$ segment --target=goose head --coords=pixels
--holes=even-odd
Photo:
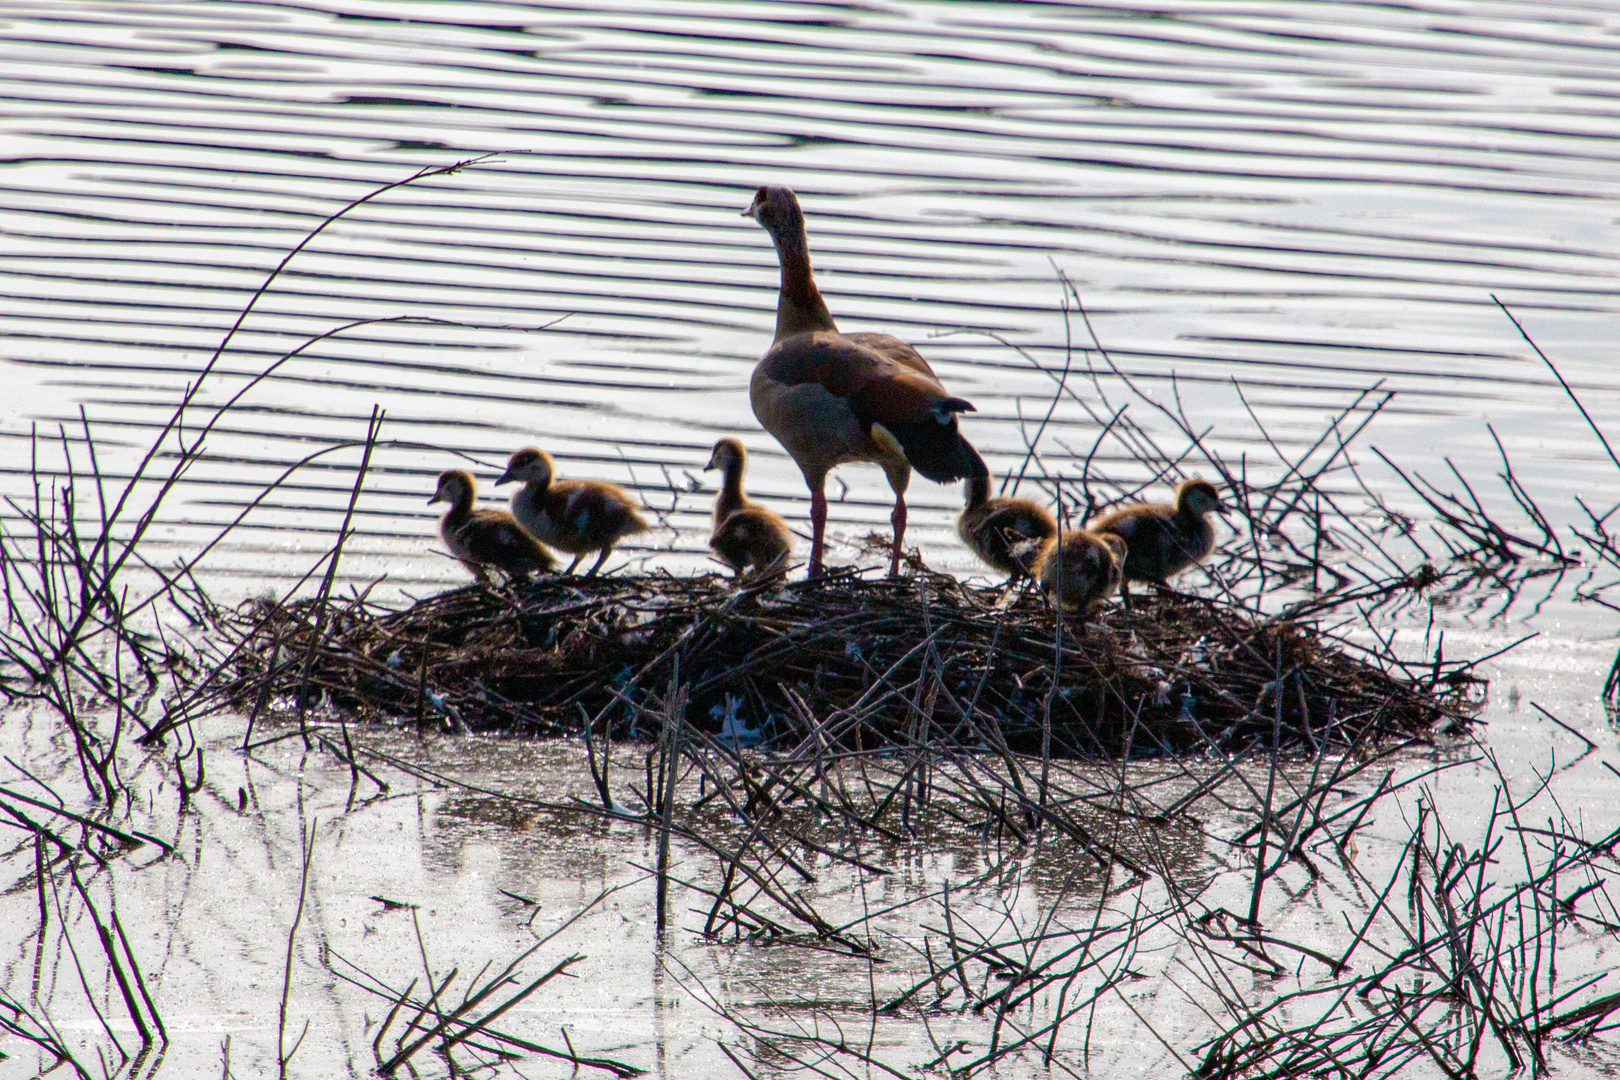
[[[793,241],[804,234],[805,226],[803,214],[795,194],[784,186],[767,185],[759,188],[750,206],[741,215],[753,219],[765,228],[779,248],[786,241]]]

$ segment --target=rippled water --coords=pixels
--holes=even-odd
[[[564,472],[633,484],[667,525],[624,555],[684,570],[703,564],[709,495],[691,485],[717,436],[737,433],[756,451],[750,486],[803,526],[808,504],[799,474],[750,416],[746,378],[772,334],[777,264],[766,234],[738,214],[761,182],[790,184],[803,198],[820,284],[845,330],[886,329],[921,345],[950,389],[979,406],[964,428],[999,473],[1016,466],[1053,393],[1052,370],[1089,337],[1065,309],[1060,273],[1072,281],[1114,363],[1163,401],[1176,392],[1218,450],[1261,474],[1314,439],[1329,414],[1375,383],[1399,393],[1363,439],[1421,470],[1495,471],[1490,421],[1549,515],[1567,521],[1574,493],[1614,496],[1609,464],[1550,373],[1490,298],[1509,304],[1607,430],[1620,431],[1620,376],[1610,354],[1620,297],[1620,10],[1610,3],[1171,1],[1150,7],[995,3],[211,3],[0,3],[0,355],[8,392],[0,406],[0,491],[29,493],[28,434],[91,419],[110,478],[126,475],[257,286],[307,231],[348,202],[424,168],[494,153],[475,168],[398,188],[352,211],[291,262],[236,337],[201,401],[217,406],[287,349],[354,319],[436,319],[364,325],[318,343],[256,388],[219,425],[157,539],[189,552],[299,458],[363,434],[374,405],[387,415],[344,568],[419,593],[463,575],[432,547],[431,476],[470,457],[488,480],[515,447],[544,444]],[[222,1034],[237,1033],[236,1076],[273,1066],[274,1007],[301,814],[329,820],[309,938],[408,979],[406,917],[369,899],[397,891],[422,904],[435,964],[508,957],[524,893],[560,918],[649,858],[641,832],[491,818],[477,799],[420,790],[341,818],[345,778],[273,753],[250,761],[220,752],[194,819],[194,862],[124,879],[126,911],[164,927],[167,1016],[182,1035],[165,1075],[217,1073]],[[536,1013],[663,1075],[707,1075],[719,1066],[712,1025],[653,969],[645,890],[581,926],[595,960],[590,993],[546,1001]],[[1614,746],[1595,699],[1605,648],[1553,645],[1504,659],[1489,732],[1510,774],[1527,778],[1565,738],[1520,705],[1519,686],[1604,745],[1566,784],[1600,826]],[[347,503],[358,451],[329,452],[282,484],[204,567],[222,593],[300,574],[332,541]],[[677,957],[745,1003],[795,999],[808,983],[866,998],[799,954],[739,956],[681,940]],[[333,993],[309,959],[293,1001],[333,1025],[305,1054],[312,1070],[362,1071],[377,1016]],[[432,748],[439,761],[494,787],[579,781],[561,748],[478,744]],[[832,511],[835,561],[888,518],[888,493],[876,469],[844,468]],[[968,569],[949,532],[958,492],[917,481],[912,533],[936,566]],[[1040,446],[1049,470],[1073,474],[1099,434],[1085,408],[1064,400]],[[970,852],[920,858],[897,895],[974,873]],[[1605,620],[1559,608],[1550,635],[1609,630]],[[899,1061],[926,1059],[922,1031],[887,1029]],[[1105,443],[1098,466],[1126,484],[1142,472]],[[1477,775],[1442,790],[1465,814],[1484,788]],[[848,881],[831,876],[818,903],[855,903]],[[1489,651],[1509,639],[1465,636],[1454,647]],[[1169,427],[1139,402],[1131,416],[1163,435]],[[1088,404],[1120,380],[1075,383]],[[264,813],[237,819],[238,784]],[[1123,1063],[1164,1076],[1168,1056]],[[1375,487],[1392,478],[1363,454]],[[8,950],[13,977],[33,959]]]
[[[8,490],[23,491],[25,433],[88,415],[101,436],[132,448],[102,460],[109,475],[126,471],[266,273],[323,215],[418,168],[498,152],[480,167],[395,190],[349,214],[291,263],[235,340],[203,402],[216,404],[302,339],[356,318],[429,317],[488,327],[556,326],[532,333],[442,325],[369,324],[320,342],[251,392],[210,440],[213,459],[190,472],[169,538],[188,546],[236,513],[289,463],[336,440],[361,438],[373,404],[387,409],[383,448],[361,501],[347,570],[403,582],[456,580],[459,569],[431,551],[430,476],[470,454],[488,478],[509,451],[535,441],[557,453],[562,472],[634,483],[669,525],[627,555],[701,554],[708,495],[685,491],[718,434],[740,433],[757,452],[751,485],[802,523],[808,504],[800,477],[748,412],[745,380],[769,340],[777,274],[768,237],[738,213],[761,181],[792,185],[806,204],[819,280],[845,329],[888,329],[922,345],[949,387],[979,405],[966,428],[999,472],[1016,465],[1054,383],[991,333],[1055,368],[1085,328],[1065,322],[1058,270],[1072,279],[1114,361],[1167,400],[1173,373],[1190,416],[1214,428],[1213,445],[1261,470],[1278,456],[1240,406],[1236,378],[1282,452],[1298,451],[1352,392],[1380,382],[1400,395],[1364,438],[1407,463],[1433,466],[1442,452],[1482,475],[1496,467],[1484,421],[1494,422],[1532,488],[1560,516],[1573,492],[1603,481],[1601,450],[1489,294],[1511,304],[1599,418],[1620,428],[1620,380],[1608,356],[1616,306],[1620,11],[1604,3],[1171,3],[1154,7],[979,4],[72,3],[53,1],[0,8],[0,215]],[[209,564],[216,574],[299,573],[338,528],[358,454],[339,451],[296,473]],[[887,522],[887,493],[877,470],[846,466],[832,533],[850,540]],[[946,529],[957,491],[918,482],[913,528],[933,562],[966,568]],[[1062,402],[1042,445],[1049,469],[1073,472],[1098,432],[1078,403]],[[1135,473],[1104,446],[1101,469]],[[1131,414],[1151,429],[1165,426],[1141,404]]]

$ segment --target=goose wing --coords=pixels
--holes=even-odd
[[[937,378],[927,360],[910,344],[892,335],[873,332],[859,332],[842,336],[894,362],[918,372],[933,380]]]
[[[784,386],[815,384],[848,404],[864,432],[881,445],[888,439],[898,444],[911,466],[934,482],[945,483],[984,473],[984,463],[958,431],[957,413],[975,410],[971,402],[949,395],[914,349],[904,345],[920,368],[869,346],[862,340],[881,339],[887,335],[845,335],[825,330],[794,335],[776,344],[760,364],[767,377]]]

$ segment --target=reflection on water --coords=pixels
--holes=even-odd
[[[429,964],[439,979],[456,967],[464,980],[487,961],[499,965],[578,915],[547,954],[547,965],[576,951],[587,956],[568,988],[532,999],[509,1024],[543,1041],[565,1024],[578,1048],[651,1069],[660,1055],[670,1075],[733,1075],[713,1037],[735,1034],[688,993],[664,984],[659,963],[726,995],[729,1006],[764,1005],[810,1020],[821,1010],[860,1023],[874,989],[866,960],[834,948],[697,936],[720,876],[704,849],[677,841],[672,874],[693,886],[672,892],[675,930],[661,948],[654,933],[649,868],[655,860],[655,831],[555,806],[594,796],[579,746],[498,739],[427,738],[373,731],[363,735],[364,746],[417,763],[453,781],[448,791],[384,768],[392,793],[348,807],[349,773],[290,738],[242,759],[230,737],[213,744],[210,781],[183,824],[181,853],[141,871],[118,869],[124,919],[161,928],[159,959],[143,958],[175,1042],[169,1067],[181,1076],[216,1054],[224,1033],[237,1040],[232,1069],[241,1077],[274,1070],[274,1024],[285,938],[300,874],[299,833],[315,823],[317,835],[294,983],[295,1021],[318,1017],[301,1075],[365,1075],[381,1006],[332,975],[357,971],[402,989]],[[1056,907],[1061,919],[1084,920],[1104,882],[1097,864],[1065,842],[1019,849],[980,832],[948,833],[948,822],[936,833],[913,841],[844,850],[886,871],[876,876],[806,851],[798,856],[814,876],[792,890],[836,924],[878,912],[863,937],[881,954],[875,992],[894,994],[925,975],[923,914],[945,886],[960,925],[1006,930]],[[82,1012],[67,958],[49,964],[39,998],[68,1017]],[[1191,878],[1204,870],[1203,838],[1191,827],[1167,831],[1169,866]],[[3,938],[9,979],[25,977],[33,960],[32,923],[19,916]],[[922,1054],[927,1036],[908,1020],[887,1018],[883,1044],[901,1054]],[[983,1029],[984,1019],[971,1013],[941,1026]],[[747,830],[717,815],[714,836]],[[37,745],[29,756],[37,765],[52,755]],[[239,811],[237,787],[250,794]],[[66,791],[71,776],[53,773]]]
[[[460,451],[492,470],[518,444],[544,442],[566,472],[633,483],[668,524],[625,554],[695,565],[707,499],[685,490],[717,433],[740,433],[757,452],[752,484],[802,523],[804,485],[747,411],[745,378],[769,338],[776,264],[766,236],[737,214],[760,181],[788,183],[804,197],[821,284],[846,329],[886,328],[922,344],[951,388],[979,405],[969,432],[999,472],[1019,460],[1053,383],[990,333],[1055,366],[1084,327],[1065,325],[1055,267],[1073,279],[1116,363],[1161,395],[1176,387],[1219,451],[1258,470],[1316,435],[1324,414],[1378,379],[1401,392],[1371,440],[1420,466],[1444,452],[1484,473],[1493,468],[1482,420],[1494,421],[1529,485],[1560,514],[1601,452],[1488,294],[1511,303],[1605,422],[1620,421],[1606,353],[1616,301],[1615,70],[1603,45],[1620,27],[1620,15],[1600,5],[1281,3],[1252,8],[922,4],[441,4],[361,3],[12,4],[3,28],[0,300],[10,394],[1,426],[11,439],[87,410],[104,438],[143,445],[264,274],[323,214],[418,167],[499,151],[490,164],[394,192],[353,212],[293,262],[235,341],[222,370],[252,373],[300,340],[348,319],[424,316],[484,327],[558,326],[539,332],[375,323],[322,342],[255,391],[210,442],[215,460],[191,472],[171,540],[187,544],[232,515],[285,465],[325,441],[359,437],[374,402],[387,408],[386,437],[443,449],[384,447],[360,504],[348,571],[441,582],[459,573],[428,549],[427,485]],[[353,461],[332,458],[275,493],[213,566],[261,581],[268,551],[288,573],[324,547],[346,504]],[[833,533],[852,540],[887,518],[877,470],[848,468]],[[966,568],[947,530],[956,491],[919,483],[913,527],[934,562]],[[1065,401],[1043,443],[1049,469],[1073,471],[1097,435],[1093,420]],[[1232,391],[1238,378],[1273,439],[1263,439]],[[241,381],[225,377],[203,399],[218,405]],[[1105,445],[1098,467],[1135,472]]]
[[[153,1077],[216,1075],[227,1035],[234,1077],[273,1074],[285,945],[301,874],[300,833],[313,826],[316,838],[289,999],[290,1029],[314,1022],[291,1076],[370,1076],[372,1043],[388,1005],[339,976],[404,988],[430,968],[438,981],[454,970],[452,1001],[487,962],[492,972],[552,932],[536,961],[540,971],[575,953],[584,956],[566,981],[530,997],[497,1027],[545,1045],[561,1046],[564,1027],[576,1048],[673,1077],[740,1075],[718,1048],[722,1041],[765,1075],[786,1075],[776,1047],[750,1038],[704,1006],[713,1000],[784,1029],[836,1024],[872,1037],[884,1062],[918,1065],[961,1038],[982,1050],[998,1018],[952,999],[931,1008],[925,1000],[872,1022],[870,1001],[886,1001],[925,978],[943,948],[946,890],[956,933],[1015,946],[1019,935],[1084,928],[1164,903],[1163,873],[1197,910],[1240,909],[1246,870],[1226,841],[1253,818],[1209,804],[1150,835],[1139,820],[1116,832],[1105,815],[1076,812],[1094,831],[1124,845],[1159,844],[1154,878],[1135,887],[1114,876],[1106,901],[1098,863],[1053,835],[1027,846],[932,811],[917,838],[841,835],[830,821],[806,831],[882,872],[863,871],[805,848],[792,853],[812,877],[783,884],[835,926],[871,917],[860,937],[876,950],[877,963],[808,937],[795,942],[702,932],[722,870],[711,850],[675,840],[670,932],[661,946],[653,930],[655,830],[588,812],[595,795],[580,745],[515,739],[438,737],[368,728],[351,733],[391,790],[383,796],[364,778],[351,805],[349,771],[324,752],[305,753],[296,737],[239,755],[240,721],[211,720],[206,781],[183,813],[157,758],[125,768],[138,805],[124,825],[179,838],[174,857],[141,848],[104,871],[174,1042]],[[1607,649],[1532,645],[1491,665],[1498,696],[1487,714],[1490,747],[1528,793],[1537,773],[1558,768],[1557,796],[1594,839],[1619,826],[1611,802],[1614,735],[1590,704]],[[1090,1065],[1078,1050],[1087,1025],[1077,1020],[1058,1043],[1063,1067],[1099,1076],[1165,1076],[1177,1072],[1171,1052],[1129,1043],[1144,1019],[1182,1052],[1206,1036],[1194,983],[1170,985],[1183,951],[1148,927],[1121,997],[1100,1003]],[[1490,808],[1495,775],[1464,746],[1408,752],[1335,787],[1328,803],[1347,805],[1385,780],[1425,774],[1424,784],[1380,805],[1348,854],[1359,873],[1379,883],[1407,856],[1406,833],[1417,801],[1439,808],[1458,838],[1472,838]],[[26,844],[7,861],[18,884],[0,899],[0,984],[45,1006],[75,1048],[101,1044],[67,952],[36,953],[32,852]],[[1276,880],[1276,895],[1295,897],[1268,925],[1275,934],[1342,951],[1374,896],[1346,888],[1327,852],[1320,879],[1295,866]],[[48,744],[59,725],[16,714],[0,732],[0,751],[64,794],[77,790],[71,749]],[[1598,928],[1571,924],[1564,934],[1569,985],[1613,966]],[[642,747],[619,749],[615,794],[634,807]],[[1069,763],[1068,790],[1110,791],[1115,767]],[[1583,759],[1575,735],[1555,729],[1527,703],[1544,705],[1601,745]],[[38,1062],[30,1047],[0,1041],[0,1077]],[[741,821],[716,812],[705,837],[728,846],[748,830]],[[1136,784],[1169,777],[1161,765],[1131,765]],[[41,794],[31,780],[8,768],[4,788]],[[97,983],[98,1000],[118,1019],[115,988]],[[563,1075],[528,1056],[520,1075]],[[1021,1020],[1044,1018],[1055,1002],[1044,995]],[[1165,806],[1182,790],[1180,778],[1152,795]],[[1503,639],[1460,640],[1457,647],[1486,652]],[[81,946],[95,941],[82,917],[72,924]],[[1435,774],[1435,766],[1466,757],[1475,761]],[[700,797],[690,777],[681,798]],[[1247,803],[1235,786],[1222,797]]]

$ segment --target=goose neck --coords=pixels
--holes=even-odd
[[[784,230],[772,237],[778,254],[781,274],[775,340],[780,341],[794,334],[817,330],[837,331],[837,327],[815,283],[810,261],[806,235],[801,224],[797,229]]]

